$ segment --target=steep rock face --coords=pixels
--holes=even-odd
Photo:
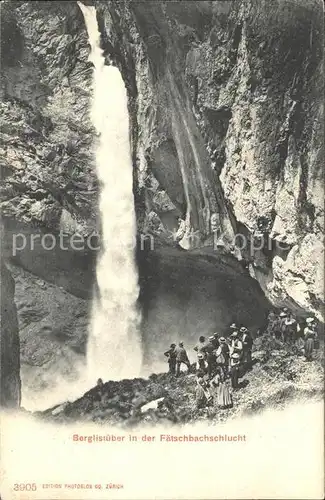
[[[134,165],[134,187],[139,237],[152,234],[155,248],[168,247],[163,257],[153,255],[144,266],[140,265],[142,297],[149,312],[145,315],[144,334],[148,358],[154,354],[153,339],[163,332],[150,307],[162,318],[168,311],[180,328],[171,333],[192,341],[196,328],[223,328],[231,320],[241,316],[236,308],[247,308],[245,319],[255,329],[269,305],[249,278],[249,271],[276,305],[289,304],[296,312],[313,311],[321,318],[323,282],[318,263],[322,252],[322,169],[320,165],[322,143],[321,8],[318,0],[262,2],[238,1],[194,2],[95,2],[107,63],[113,61],[120,67],[128,90]],[[1,144],[1,187],[5,257],[13,261],[12,273],[17,283],[18,311],[23,341],[23,378],[40,387],[45,381],[37,376],[40,357],[50,370],[61,353],[69,362],[84,349],[87,324],[86,313],[95,283],[96,240],[86,239],[101,228],[98,213],[98,186],[94,165],[95,133],[89,118],[92,70],[84,20],[76,2],[3,2],[2,25]],[[187,306],[173,299],[180,271],[191,277],[189,261],[197,259],[194,283],[200,293],[194,291]],[[237,281],[242,295],[232,309],[205,274],[210,271],[220,289],[226,276],[231,276],[233,292]],[[60,232],[69,236],[78,233],[84,240],[68,245],[61,249]],[[190,252],[188,257],[173,254],[177,239]],[[203,313],[198,325],[190,314],[197,306]],[[179,307],[193,323],[190,332],[179,313]],[[41,318],[33,316],[34,300],[39,301]],[[19,232],[21,249],[13,252],[14,238]],[[252,301],[241,300],[247,288],[252,295]],[[158,261],[160,281],[152,279]],[[241,250],[236,234],[247,239]],[[35,349],[34,336],[45,343]],[[61,373],[71,377],[64,362]],[[189,297],[184,283],[178,288]],[[146,301],[150,290],[154,292],[154,299]],[[49,246],[55,237],[54,249],[43,248]],[[197,252],[206,254],[203,260],[197,257]],[[27,303],[21,298],[29,290]],[[179,230],[179,216],[185,221]],[[163,267],[176,279],[169,279]],[[257,303],[261,309],[254,318]],[[47,357],[53,346],[54,356]],[[208,297],[206,308],[201,304]]]
[[[26,403],[30,409],[34,403],[37,408],[41,399],[45,400],[54,395],[53,400],[57,401],[57,391],[65,392],[65,381],[73,382],[78,380],[81,373],[85,368],[85,352],[88,329],[88,301],[71,294],[64,289],[48,282],[24,270],[18,266],[10,265],[10,270],[15,282],[15,301],[17,308],[20,338],[20,371],[23,390],[22,395],[22,406]]]
[[[62,231],[72,233],[88,234],[95,225],[97,213],[97,180],[95,176],[92,147],[94,132],[89,118],[91,66],[88,62],[87,36],[78,7],[75,2],[37,2],[33,3],[12,2],[4,4],[1,20],[2,24],[2,66],[4,76],[1,89],[2,97],[1,133],[2,145],[2,209],[4,218],[31,223],[55,232]]]
[[[14,300],[15,284],[13,279],[8,269],[1,259],[1,317],[0,321],[1,325],[1,334],[0,345],[1,355],[0,378],[1,406],[8,408],[13,408],[20,405],[21,392],[20,369],[20,358],[19,356],[20,348],[17,312]]]
[[[319,0],[262,2],[255,0],[237,2],[100,2],[96,4],[102,27],[104,46],[122,70],[129,92],[133,125],[139,199],[145,198],[145,210],[141,207],[139,220],[144,231],[152,231],[166,242],[172,242],[179,215],[185,220],[184,239],[187,248],[212,246],[212,234],[217,226],[223,235],[223,247],[248,263],[251,275],[258,280],[268,297],[277,305],[285,303],[296,309],[314,311],[321,319],[323,312],[323,279],[319,264],[323,259],[323,180],[321,159],[323,155],[322,124],[323,109],[322,100],[322,6]]]
[[[98,228],[98,184],[94,162],[95,133],[90,120],[92,66],[88,61],[87,35],[82,15],[76,2],[6,2],[2,5],[1,26],[1,49],[3,77],[1,81],[1,165],[2,252],[7,261],[11,261],[10,268],[16,283],[16,296],[21,343],[21,374],[23,385],[23,403],[31,403],[34,395],[42,399],[42,391],[50,389],[53,396],[57,384],[64,390],[64,379],[73,382],[84,362],[85,346],[88,330],[90,304],[95,280],[95,265],[97,242],[96,232]],[[13,370],[19,363],[19,349],[13,349],[12,354],[7,354],[7,363],[12,362]],[[13,308],[13,295],[2,298],[2,303],[7,307],[5,300],[11,301]]]

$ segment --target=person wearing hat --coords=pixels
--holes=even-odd
[[[229,356],[227,357],[224,353],[224,348],[222,344],[220,344],[220,345],[216,351],[216,365],[217,371],[221,372],[223,376],[224,379],[226,379],[228,375],[228,370]],[[228,347],[226,343],[224,345]]]
[[[224,409],[228,408],[232,406],[232,399],[229,388],[223,373],[222,369],[218,368],[216,374],[210,382],[210,386],[211,388],[210,393],[212,392],[215,404],[219,408]]]
[[[167,361],[169,365],[169,373],[174,374],[176,373],[176,353],[175,348],[176,350],[176,345],[177,344],[173,343],[169,346],[171,347],[163,354],[167,357]]]
[[[213,336],[214,341],[213,339],[214,350],[216,350],[219,346],[220,344],[219,339],[219,335],[216,331],[210,338],[209,336],[210,340]]]
[[[208,342],[208,347],[211,346],[215,349],[219,347],[219,343],[218,334],[214,334],[210,336],[209,335]]]
[[[216,342],[219,342],[219,334],[220,333],[216,332],[213,334],[213,336]]]
[[[198,353],[197,358],[196,368],[199,372],[200,369],[204,374],[208,373],[208,363],[206,359],[205,358],[203,353]]]
[[[233,323],[229,326],[229,330],[230,332],[228,336],[228,337],[230,340],[231,341],[233,337],[234,332],[235,333],[239,333],[239,329],[237,325],[234,323]]]
[[[230,352],[239,354],[240,358],[242,357],[243,353],[243,344],[239,337],[239,335],[238,331],[234,331],[231,335]]]
[[[94,401],[99,402],[101,402],[103,397],[104,389],[104,384],[102,378],[98,378],[96,386],[96,391],[94,394]]]
[[[280,335],[280,337],[284,343],[285,339],[285,321],[287,317],[287,313],[286,312],[282,310],[279,315],[279,321],[278,328]]]
[[[268,318],[269,324],[268,322],[267,332],[271,334],[275,339],[280,340],[281,338],[281,324],[283,319],[279,314],[272,311],[271,312]]]
[[[180,375],[180,368],[182,363],[186,365],[189,372],[190,370],[190,363],[186,350],[185,350],[183,342],[180,342],[178,346],[175,348],[176,360],[176,376]]]
[[[317,334],[314,326],[314,318],[310,317],[306,319],[306,327],[304,330],[304,352],[306,360],[307,361],[312,361],[313,352],[315,341],[317,341]]]
[[[207,406],[207,404],[211,402],[211,396],[209,392],[207,384],[203,377],[197,377],[197,384],[195,396],[197,409],[201,409]]]
[[[238,330],[237,325],[234,323],[233,323],[229,326],[230,334],[229,333],[230,337],[233,332]]]
[[[240,328],[241,338],[243,346],[243,364],[244,362],[246,368],[249,369],[251,368],[252,356],[252,352],[253,340],[251,335],[248,330],[245,326],[244,326]]]
[[[193,349],[198,353],[203,353],[205,357],[206,355],[206,349],[208,342],[207,342],[205,337],[201,335],[198,342]]]
[[[238,387],[238,382],[240,374],[240,356],[237,352],[233,352],[231,356],[230,361],[230,366],[231,384],[233,389],[237,389]]]
[[[204,350],[206,355],[206,360],[208,364],[208,373],[210,377],[212,376],[215,371],[216,367],[216,349],[217,351],[219,345],[219,341],[216,339],[214,335],[213,335],[208,338],[208,341]]]
[[[297,322],[292,313],[290,311],[284,319],[283,324],[283,332],[284,340],[290,342],[294,342],[297,338]]]
[[[219,340],[220,344],[220,349],[222,353],[225,360],[223,368],[224,368],[224,373],[226,377],[229,375],[229,367],[230,353],[230,349],[225,337],[221,336]]]
[[[276,325],[278,321],[278,319],[276,313],[275,314],[274,310],[271,310],[268,315],[267,320],[267,328],[266,330],[267,334],[274,336],[275,336]]]

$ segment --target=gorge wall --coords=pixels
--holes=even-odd
[[[323,319],[323,277],[320,264],[323,260],[323,156],[322,3],[316,0],[161,2],[130,2],[94,1],[107,63],[113,62],[120,68],[128,91],[134,171],[134,189],[139,239],[140,301],[145,311],[143,329],[144,347],[148,363],[165,344],[177,338],[192,342],[200,328],[207,332],[225,328],[230,321],[243,319],[254,330],[263,322],[270,303],[288,306],[300,314],[312,313]],[[73,380],[83,362],[89,322],[90,300],[96,288],[95,269],[100,222],[98,214],[99,185],[93,159],[96,135],[89,118],[92,66],[88,61],[89,49],[83,18],[76,2],[12,2],[3,2],[1,46],[3,75],[1,91],[1,188],[3,224],[3,252],[16,283],[16,301],[20,332],[23,385],[40,390],[56,385],[58,376]],[[180,237],[188,250],[181,250],[175,239],[180,217],[184,222]],[[147,254],[149,240],[142,246],[141,235],[153,235],[154,248]],[[234,244],[235,235],[243,235],[247,243],[241,250]],[[74,233],[80,235],[72,247],[67,241]],[[215,227],[223,237],[215,247]],[[63,246],[60,236],[66,234]]]
[[[1,352],[0,392],[1,398],[0,402],[2,407],[14,408],[20,405],[21,395],[20,366],[20,352],[19,333],[16,306],[14,301],[15,283],[9,271],[3,261],[1,261],[0,285],[1,299],[1,316],[0,320],[1,330],[1,342],[0,346]]]
[[[323,259],[323,117],[322,4],[318,0],[274,1],[241,0],[232,2],[100,2],[96,4],[102,20],[104,46],[122,70],[129,89],[131,113],[133,118],[139,199],[145,199],[144,224],[168,238],[170,231],[165,221],[179,215],[186,220],[187,230],[196,233],[191,246],[208,248],[211,244],[211,216],[215,215],[224,237],[226,251],[244,259],[252,275],[257,279],[269,300],[278,305],[285,303],[293,308],[309,310],[323,317],[323,277],[319,264]],[[248,241],[242,252],[231,247],[236,234],[242,234]],[[264,244],[254,251],[262,235]]]

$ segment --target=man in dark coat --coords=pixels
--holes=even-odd
[[[207,343],[205,348],[206,358],[208,365],[208,372],[209,376],[212,376],[216,369],[216,356],[215,352],[217,347],[217,343],[215,338],[214,336],[210,336]]]
[[[306,327],[304,330],[304,349],[305,357],[307,361],[312,361],[314,346],[315,346],[315,342],[317,339],[317,334],[316,329],[314,326],[314,319],[311,317],[306,319]]]
[[[283,328],[284,330],[284,337],[286,341],[292,342],[296,340],[297,338],[297,322],[292,313],[289,313],[287,317],[284,320]]]
[[[240,330],[242,340],[243,348],[243,363],[247,369],[251,368],[252,356],[253,339],[250,333],[246,327],[241,327]]]
[[[231,355],[230,364],[231,383],[233,389],[238,389],[239,387],[239,383],[238,383],[240,375],[240,355],[236,352]]]
[[[223,355],[224,359],[224,366],[223,366],[225,378],[226,377],[229,375],[229,365],[230,353],[230,349],[225,337],[221,336],[219,340],[220,340],[220,350]],[[218,357],[217,359],[217,364],[218,362]]]
[[[173,343],[170,345],[170,349],[167,350],[164,354],[167,358],[167,359],[169,366],[169,373],[174,374],[176,373],[176,350],[175,352],[176,345],[177,344]]]
[[[268,315],[267,320],[267,330],[266,330],[269,335],[273,335],[274,333],[274,328],[276,321],[277,317],[274,311],[272,310],[271,310]]]
[[[198,353],[203,353],[205,357],[206,355],[206,348],[208,343],[207,342],[204,336],[200,336],[199,338],[199,342],[195,345],[194,350]]]
[[[176,358],[176,376],[180,375],[180,367],[183,362],[187,367],[189,372],[190,370],[190,361],[189,361],[187,353],[184,347],[183,342],[180,342],[178,346],[175,348]]]

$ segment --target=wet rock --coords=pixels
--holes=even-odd
[[[5,263],[1,260],[1,355],[1,371],[0,375],[1,387],[1,406],[7,408],[14,408],[20,406],[21,394],[20,363],[20,347],[18,323],[16,306],[14,300],[14,294],[15,286],[14,281]]]

